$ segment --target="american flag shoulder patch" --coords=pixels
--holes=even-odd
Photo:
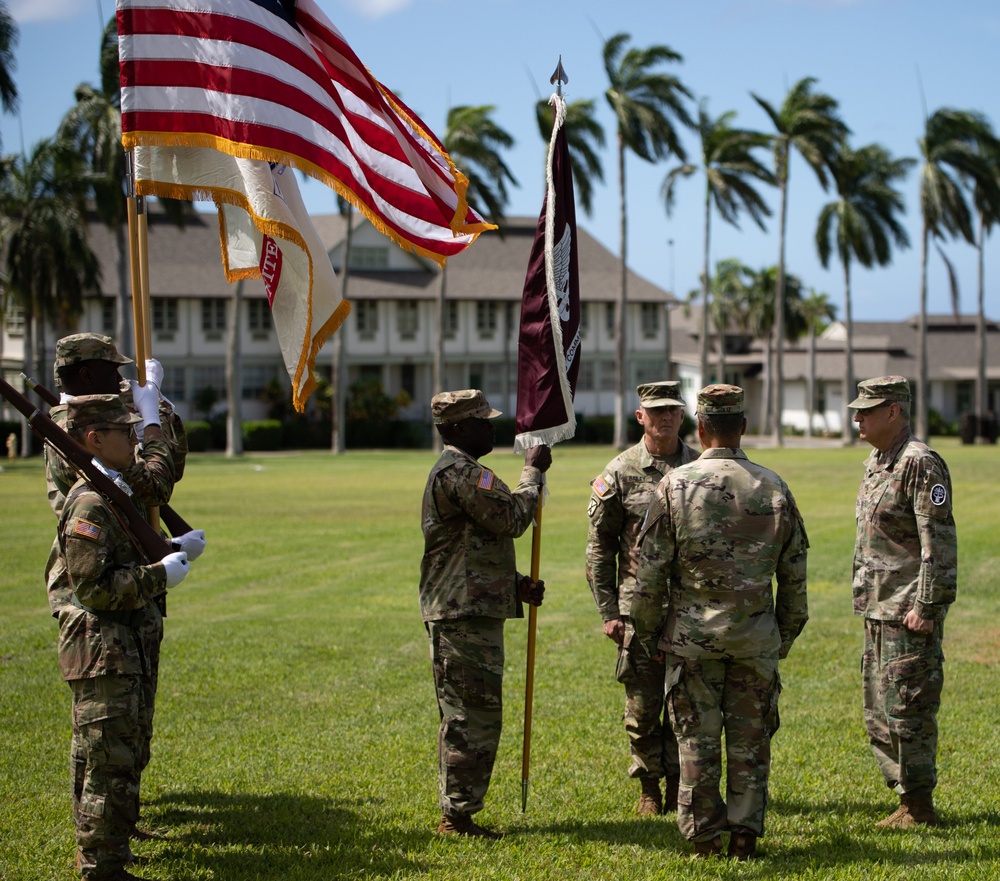
[[[603,498],[613,490],[611,486],[602,476],[598,476],[591,484],[594,491],[598,497]]]
[[[78,535],[95,541],[99,540],[102,532],[101,527],[81,518],[77,520],[73,532],[74,535]]]
[[[477,488],[483,490],[488,491],[492,489],[495,477],[494,473],[488,470],[483,470],[480,475],[477,485]]]

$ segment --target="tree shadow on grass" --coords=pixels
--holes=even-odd
[[[300,879],[352,876],[387,877],[423,869],[406,854],[425,848],[429,833],[383,822],[372,822],[369,802],[322,798],[294,793],[251,794],[208,791],[169,792],[144,805],[145,824],[170,831],[168,840],[155,843],[154,866],[169,863],[173,879],[196,878],[243,881],[247,878]]]

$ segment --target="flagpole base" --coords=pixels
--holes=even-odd
[[[522,780],[521,787],[521,805],[522,813],[526,812],[529,781],[527,780]]]

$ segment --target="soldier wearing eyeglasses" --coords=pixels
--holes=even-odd
[[[178,550],[157,563],[146,559],[120,516],[83,476],[71,488],[62,507],[56,541],[46,569],[46,583],[64,582],[69,590],[58,610],[59,627],[58,654],[61,673],[71,688],[73,697],[71,759],[74,819],[78,849],[78,867],[87,881],[125,881],[134,877],[125,867],[132,857],[128,840],[134,833],[143,753],[148,750],[147,725],[150,660],[146,629],[149,620],[157,627],[160,614],[156,599],[185,578],[189,567],[187,553]],[[73,397],[65,409],[65,425],[69,435],[82,444],[111,479],[119,483],[134,461],[135,427],[142,417],[129,412],[117,394]],[[169,454],[162,466],[170,470]]]

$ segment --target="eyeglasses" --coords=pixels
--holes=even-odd
[[[127,432],[130,440],[137,437],[136,431],[134,425],[116,425],[114,426],[105,426],[97,428],[94,430],[103,431],[120,431]]]

